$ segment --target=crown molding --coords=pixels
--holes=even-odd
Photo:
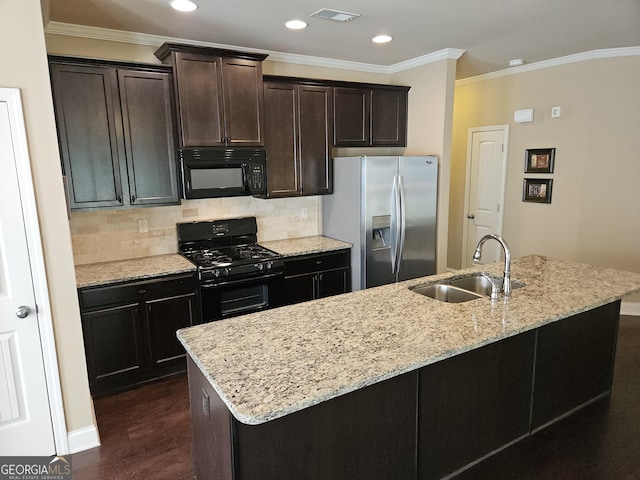
[[[447,48],[435,52],[401,62],[392,65],[388,67],[390,73],[397,73],[406,70],[442,60],[451,59],[458,60],[465,52],[465,50],[451,48]]]
[[[148,34],[58,22],[48,22],[45,30],[46,34],[76,37],[156,47],[161,46],[164,42],[175,43],[187,43],[192,45],[245,51],[269,55],[269,60],[278,62],[339,69],[387,75],[446,59],[457,59],[463,54],[465,50],[453,49],[445,49],[419,57],[388,66],[348,61],[319,57],[247,48],[238,46]]]
[[[486,80],[489,80],[511,75],[538,70],[546,68],[574,63],[588,60],[632,56],[640,56],[640,46],[636,47],[625,47],[605,49],[599,49],[552,59],[533,63],[467,78],[455,81],[456,86],[464,85]]]

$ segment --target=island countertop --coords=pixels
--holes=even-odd
[[[487,298],[456,304],[441,302],[412,292],[409,288],[479,271],[500,275],[503,265],[498,263],[369,289],[178,330],[178,337],[191,357],[235,417],[245,424],[260,424],[378,382],[422,367],[438,361],[617,300],[628,294],[640,291],[640,274],[563,261],[537,255],[513,259],[512,279],[526,283],[525,287],[514,290],[509,300],[492,301]]]

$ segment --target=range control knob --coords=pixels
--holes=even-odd
[[[273,265],[273,262],[272,261],[268,261],[267,263],[266,261],[266,269],[268,270],[272,269]]]
[[[231,270],[231,269],[227,267],[225,268],[224,269],[223,273],[226,277],[227,276],[230,274]]]
[[[255,268],[256,267],[258,271],[260,271],[264,270],[265,265],[262,263],[257,263],[259,264],[255,264]]]
[[[212,271],[214,277],[216,278],[220,277],[221,273],[221,271],[217,269],[215,269],[214,271],[213,269],[213,273]]]

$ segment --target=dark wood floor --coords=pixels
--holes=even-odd
[[[193,479],[191,456],[191,438],[188,390],[186,374],[182,374],[115,395],[94,399],[94,405],[101,442],[99,447],[72,455],[72,476],[74,480],[100,480],[113,479],[180,480]]]
[[[458,476],[456,480],[640,480],[640,317],[622,317],[620,329],[613,390],[610,400],[602,401],[499,453]],[[95,400],[95,409],[102,443],[100,447],[73,455],[73,480],[125,479],[174,480],[192,479],[188,393],[186,377],[181,375],[176,377],[120,394]]]

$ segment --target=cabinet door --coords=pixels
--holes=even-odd
[[[331,126],[332,114],[332,89],[328,87],[300,85],[298,89],[299,103],[299,154],[302,182],[302,194],[307,195],[327,194],[333,192],[333,178],[331,148],[332,142],[332,130]]]
[[[369,146],[370,142],[370,90],[358,88],[348,88],[336,87],[333,92],[334,96],[334,146],[338,147],[357,146]]]
[[[619,301],[541,327],[538,331],[531,430],[537,430],[577,408],[609,392],[612,382],[620,303]]]
[[[350,291],[350,280],[349,269],[339,269],[337,270],[326,271],[318,273],[318,298],[321,298],[344,293]]]
[[[146,302],[147,316],[147,332],[149,339],[150,362],[152,366],[157,366],[185,358],[185,350],[176,337],[176,330],[196,324],[196,293],[189,294]]]
[[[131,304],[82,314],[84,340],[90,386],[93,394],[98,394],[116,389],[125,385],[136,383],[141,377],[145,361],[145,347],[142,332],[142,320],[138,304]]]
[[[226,129],[226,141],[227,145],[246,146],[264,146],[263,131],[263,101],[262,66],[260,61],[223,57],[222,62],[223,67],[224,105],[224,114]]]
[[[316,299],[317,279],[317,273],[311,273],[313,274],[299,275],[285,278],[284,282],[285,288],[285,300],[286,304],[293,304]]]
[[[68,189],[71,208],[122,206],[123,196],[119,163],[119,156],[125,154],[118,149],[117,132],[121,128],[116,74],[115,70],[106,68],[52,64],[51,68],[56,118],[61,155],[65,174],[69,180]]]
[[[279,197],[300,195],[301,190],[298,157],[298,136],[297,121],[298,113],[297,88],[294,84],[278,82],[264,82],[265,121],[265,145],[267,153],[268,196],[273,197]]]
[[[121,109],[122,113],[130,199],[130,203],[135,205],[146,204],[167,204],[179,202],[176,168],[171,88],[171,76],[167,73],[119,70],[118,75]]]
[[[185,147],[210,146],[216,146],[225,145],[224,114],[222,92],[222,59],[218,57],[180,52],[176,54],[175,63],[177,82],[181,145]]]
[[[407,102],[407,91],[401,90],[373,89],[371,93],[371,146],[406,146]]]

